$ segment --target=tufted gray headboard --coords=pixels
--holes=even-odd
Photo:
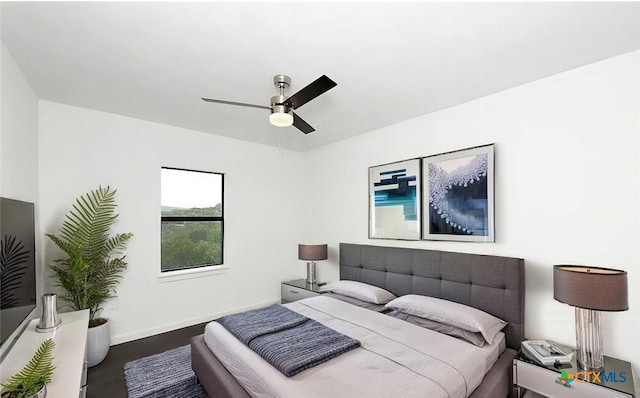
[[[418,294],[445,299],[477,308],[509,322],[504,330],[508,347],[518,350],[524,337],[524,305],[525,297],[524,260],[517,258],[429,250],[340,243],[340,279],[359,281],[384,288],[398,296],[408,294]]]

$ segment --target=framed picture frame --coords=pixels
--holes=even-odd
[[[419,158],[369,167],[369,238],[378,239],[421,240],[421,207],[422,203],[421,196],[421,163]]]
[[[423,223],[422,240],[437,240],[479,242],[494,242],[494,144],[490,144],[426,157],[422,158],[423,182],[424,191],[423,202]]]

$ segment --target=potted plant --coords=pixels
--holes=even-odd
[[[127,265],[123,251],[128,240],[132,237],[131,233],[116,234],[110,237],[109,230],[117,219],[115,199],[116,190],[101,187],[79,197],[67,215],[59,234],[45,234],[67,255],[63,258],[56,259],[51,266],[56,279],[56,286],[61,287],[67,292],[60,297],[69,303],[74,310],[90,309],[87,351],[88,366],[96,366],[107,356],[110,344],[110,328],[107,319],[95,316],[106,300],[115,296],[115,289]]]
[[[46,385],[51,382],[53,371],[55,368],[52,364],[52,354],[55,343],[51,338],[43,342],[29,362],[24,367],[20,372],[12,376],[7,382],[1,384],[3,388],[1,395],[2,398],[44,398],[46,395]]]

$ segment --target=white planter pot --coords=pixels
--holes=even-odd
[[[97,365],[103,361],[109,351],[110,345],[110,323],[108,321],[103,324],[95,327],[88,328],[87,343],[87,355],[88,367],[92,367]]]

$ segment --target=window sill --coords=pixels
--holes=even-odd
[[[224,265],[218,265],[214,266],[210,266],[191,269],[172,271],[164,272],[158,275],[158,278],[161,283],[171,282],[189,279],[205,277],[221,274],[224,274],[228,272],[229,267]]]

